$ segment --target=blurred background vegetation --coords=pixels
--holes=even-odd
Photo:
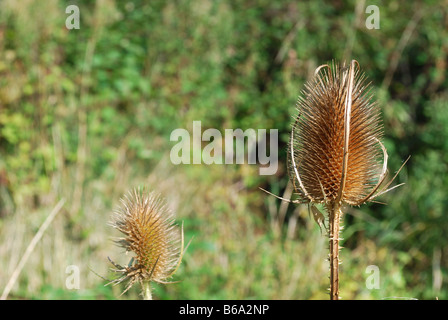
[[[290,206],[259,191],[260,186],[279,195],[290,196],[286,168],[286,145],[296,101],[305,81],[312,75],[316,67],[331,60],[357,59],[372,83],[382,111],[391,175],[410,154],[411,158],[395,182],[407,184],[381,197],[387,205],[374,204],[345,209],[341,275],[342,299],[376,299],[402,297],[425,299],[448,299],[448,214],[448,107],[448,1],[298,1],[246,0],[224,1],[203,0],[189,1],[63,1],[3,0],[0,7],[0,290],[5,286],[35,233],[59,200],[64,197],[66,204],[34,249],[8,299],[116,299],[123,288],[109,286],[89,269],[109,278],[107,256],[123,264],[129,260],[110,240],[117,235],[107,223],[122,194],[140,184],[163,194],[184,226],[187,240],[195,236],[174,279],[180,283],[155,287],[154,296],[159,299],[327,299],[328,278],[327,241],[307,213],[307,206]],[[192,120],[202,120],[202,128],[279,129],[279,170],[275,176],[259,176],[257,165],[173,165],[169,160],[171,130],[178,128],[192,129]],[[68,30],[65,25],[67,5],[76,4],[80,10],[80,30]],[[66,289],[66,266],[77,265],[81,274],[79,291]],[[380,29],[366,29],[366,6],[374,4],[380,9]],[[380,289],[366,289],[366,267],[375,264],[380,269]],[[135,288],[119,298],[138,299],[139,289]]]

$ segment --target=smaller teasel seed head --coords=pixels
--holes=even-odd
[[[124,236],[114,239],[117,245],[134,254],[127,266],[121,266],[109,259],[114,267],[113,271],[121,275],[110,283],[117,284],[129,280],[128,286],[123,293],[130,289],[134,283],[138,282],[141,284],[153,281],[159,283],[168,283],[167,281],[177,270],[180,264],[184,250],[183,241],[183,228],[179,229],[175,222],[174,216],[161,196],[152,192],[146,192],[135,188],[121,199],[121,204],[114,214],[110,225],[121,232]]]

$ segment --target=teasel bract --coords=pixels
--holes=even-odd
[[[109,283],[118,284],[128,280],[128,285],[122,294],[129,290],[135,282],[141,283],[144,299],[152,299],[150,282],[165,283],[171,283],[166,280],[171,278],[179,267],[185,250],[184,245],[183,227],[179,228],[175,223],[174,216],[161,196],[155,193],[135,188],[121,199],[121,204],[114,214],[111,225],[124,235],[115,239],[115,243],[126,250],[126,253],[132,252],[133,256],[127,266],[122,266],[109,259],[114,267],[113,271],[120,275]]]
[[[372,201],[378,196],[398,186],[388,189],[391,182],[395,179],[396,175],[386,185],[382,186],[387,173],[387,152],[381,141],[383,130],[380,118],[380,110],[372,95],[370,85],[361,71],[357,60],[352,60],[349,65],[332,63],[318,67],[313,78],[307,83],[297,104],[298,114],[293,124],[288,149],[288,170],[291,181],[299,199],[291,202],[298,203],[308,203],[319,226],[324,225],[324,217],[313,204],[323,204],[326,211],[329,225],[330,299],[335,300],[339,299],[339,257],[342,208],[344,204],[358,206],[368,201]]]

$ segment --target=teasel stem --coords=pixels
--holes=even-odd
[[[143,299],[146,300],[152,300],[152,296],[150,283],[149,281],[145,281],[143,282],[142,283],[142,287]]]
[[[328,208],[329,216],[329,246],[330,278],[330,300],[339,300],[339,266],[340,262],[339,255],[340,246],[339,242],[340,240],[339,236],[341,227],[340,226],[342,215],[342,211],[340,206],[332,206]]]

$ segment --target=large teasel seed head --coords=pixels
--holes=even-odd
[[[330,299],[339,300],[339,258],[341,222],[343,214],[341,207],[345,204],[360,205],[398,186],[387,189],[405,163],[391,180],[381,190],[377,191],[384,181],[387,171],[387,151],[381,142],[382,132],[379,108],[373,100],[369,85],[356,60],[352,60],[349,65],[339,65],[334,63],[318,67],[313,78],[307,83],[297,104],[298,114],[293,125],[288,150],[288,170],[291,182],[300,199],[293,201],[293,203],[308,203],[315,219],[319,226],[325,226],[323,214],[312,205],[322,203],[326,209],[329,225],[328,229],[330,273]]]
[[[109,259],[114,266],[113,271],[121,275],[111,282],[117,284],[127,280],[129,281],[126,291],[135,283],[153,282],[165,283],[176,271],[180,264],[184,250],[183,243],[183,231],[177,226],[173,215],[160,195],[143,191],[135,188],[121,199],[121,204],[114,214],[110,225],[122,233],[122,237],[115,239],[116,244],[125,249],[126,253],[132,252],[133,256],[127,266],[122,267]]]
[[[373,100],[370,86],[355,60],[349,65],[339,65],[335,63],[321,66],[317,69],[314,77],[307,83],[297,104],[298,115],[292,129],[290,142],[288,148],[288,166],[290,178],[302,202],[327,203],[337,202],[341,204],[360,205],[370,198],[384,177],[381,164],[382,160],[387,161],[387,156],[384,148],[380,141],[382,137],[382,128],[379,107]],[[380,156],[383,149],[384,159]]]

